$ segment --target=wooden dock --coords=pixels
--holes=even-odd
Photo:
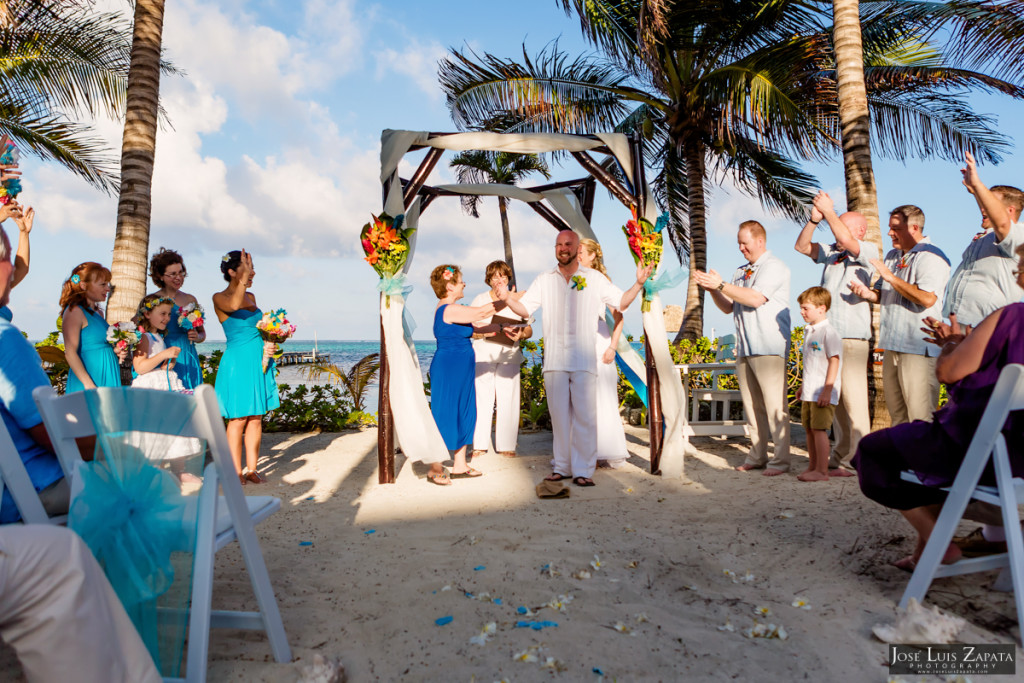
[[[311,364],[319,362],[328,363],[332,362],[330,353],[319,353],[314,350],[303,352],[286,352],[276,361],[278,366],[282,366],[304,364]]]

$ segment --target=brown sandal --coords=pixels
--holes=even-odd
[[[267,482],[267,479],[255,470],[251,470],[243,475],[245,479],[254,484],[261,484]]]

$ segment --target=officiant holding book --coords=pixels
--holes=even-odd
[[[512,340],[504,331],[491,334],[474,333],[472,342],[475,358],[475,385],[477,417],[473,440],[473,457],[487,453],[491,445],[492,419],[495,425],[493,446],[497,453],[506,457],[515,457],[520,415],[520,369],[523,359],[518,340]],[[508,286],[512,273],[506,262],[499,260],[488,264],[485,273],[485,282],[491,289],[477,296],[470,305],[475,307],[498,301],[498,291]],[[507,308],[499,314],[478,323],[483,324],[497,323],[506,326],[520,325],[518,339],[528,339],[532,334],[532,329],[525,320]],[[521,292],[512,295],[519,297]]]

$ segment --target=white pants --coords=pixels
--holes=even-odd
[[[553,441],[553,472],[574,477],[591,477],[596,467],[597,450],[596,419],[596,375],[589,372],[567,372],[553,371],[544,373],[544,378],[549,410],[552,419]]]
[[[786,370],[785,361],[782,357],[773,355],[760,355],[738,358],[736,365],[736,373],[752,445],[745,461],[745,465],[786,471],[790,470],[790,427],[786,391]],[[770,435],[774,445],[774,457],[768,462],[768,439]]]
[[[893,426],[917,420],[931,421],[933,413],[937,408],[940,391],[939,383],[935,372],[937,358],[916,354],[897,352],[886,350],[883,359],[883,376],[885,401]]]
[[[84,683],[158,683],[162,681],[145,646],[88,547],[77,535],[65,528],[46,525],[16,526],[0,526],[0,636],[15,650],[28,682],[74,681]]]
[[[828,465],[829,469],[841,466],[850,467],[850,461],[855,453],[861,438],[870,432],[870,423],[867,387],[869,344],[867,340],[843,338],[842,343],[841,391],[833,423],[835,442]]]
[[[491,432],[492,416],[496,413],[496,425],[494,443],[494,450],[500,452],[512,452],[516,451],[520,412],[520,367],[518,363],[501,363],[478,360],[475,365],[475,383],[477,418],[473,440],[473,450],[489,450],[491,443]]]

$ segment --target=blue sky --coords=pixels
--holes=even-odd
[[[302,339],[371,339],[378,336],[376,275],[362,259],[357,238],[360,227],[380,208],[379,141],[381,129],[454,130],[436,82],[436,63],[449,46],[467,47],[504,56],[520,56],[523,40],[532,54],[556,37],[571,54],[586,51],[575,20],[566,17],[553,0],[522,0],[511,13],[507,5],[453,0],[443,6],[400,0],[381,4],[351,0],[178,1],[167,3],[164,38],[167,55],[188,75],[162,79],[162,95],[170,120],[158,137],[150,247],[171,247],[183,253],[190,274],[184,288],[209,308],[210,295],[224,286],[217,266],[224,251],[243,247],[253,251],[256,271],[253,289],[262,308],[286,307]],[[16,323],[35,340],[53,329],[61,283],[82,259],[110,264],[117,203],[58,167],[25,156],[22,202],[36,207],[31,273],[11,296]],[[467,302],[482,289],[483,266],[503,256],[496,199],[483,202],[480,220],[463,215],[456,200],[436,201],[424,215],[410,279],[415,288],[409,303],[418,325],[416,338],[429,338],[435,299],[428,286],[429,271],[440,262],[461,263],[467,279]],[[881,213],[906,202],[921,205],[927,216],[926,231],[954,264],[980,223],[976,205],[960,184],[957,164],[936,161],[901,164],[875,160]],[[791,249],[800,226],[767,214],[756,201],[733,189],[715,189],[708,211],[709,265],[726,275],[743,261],[735,246],[736,225],[749,217],[761,220],[769,230],[769,247],[793,269],[791,297],[797,322],[796,294],[819,281],[820,269]],[[530,209],[514,205],[510,217],[519,280],[524,283],[553,265],[554,230]],[[600,191],[593,221],[614,281],[628,287],[634,269],[619,228],[629,212]],[[1001,166],[981,169],[988,184],[1024,185],[1024,156],[1011,152]],[[976,109],[998,116],[1003,131],[1012,135],[1023,106],[992,97],[977,97]],[[842,208],[844,204],[841,161],[807,167]],[[705,330],[725,334],[733,324],[707,300]],[[121,123],[103,120],[95,124],[114,149],[120,147]],[[574,161],[553,170],[557,180],[583,176]],[[447,154],[430,182],[451,182]],[[666,303],[684,303],[683,287],[662,295]],[[639,311],[628,312],[627,329],[640,334]],[[98,6],[121,10],[126,3],[104,0]],[[216,322],[210,328],[210,339],[224,338]],[[409,155],[406,176],[420,156]]]

